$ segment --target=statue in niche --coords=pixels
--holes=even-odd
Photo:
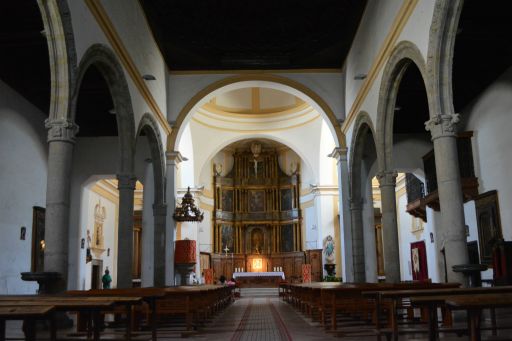
[[[335,247],[333,236],[329,235],[323,239],[323,251],[325,255],[325,259],[327,264],[334,264],[335,260],[335,255],[334,251]]]
[[[101,205],[101,198],[95,206],[94,213],[94,225],[92,243],[91,249],[93,253],[96,258],[100,258],[102,253],[105,251],[104,243],[103,226],[104,222],[106,218],[106,207]]]
[[[251,235],[251,241],[252,253],[259,254],[261,254],[263,245],[263,240],[264,238],[262,230],[258,228],[256,228],[252,230]]]

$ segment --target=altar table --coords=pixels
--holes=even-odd
[[[280,271],[274,272],[233,272],[233,278],[239,283],[240,287],[278,287],[280,281],[285,279],[284,272]]]

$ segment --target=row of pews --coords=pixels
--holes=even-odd
[[[233,295],[231,287],[211,285],[155,288],[141,288],[119,289],[76,291],[68,291],[59,295],[8,295],[0,296],[0,341],[5,340],[6,326],[6,320],[24,320],[23,329],[27,340],[40,340],[36,335],[36,321],[40,320],[45,321],[49,329],[50,340],[57,340],[57,318],[64,313],[75,313],[77,317],[77,335],[85,335],[88,340],[99,340],[104,333],[104,314],[112,314],[123,318],[124,330],[121,340],[131,340],[145,334],[153,340],[158,340],[158,331],[161,326],[167,326],[177,321],[184,326],[180,336],[186,336],[199,328],[216,313],[231,303]]]
[[[406,282],[393,284],[389,283],[338,283],[320,282],[307,284],[280,284],[280,296],[310,318],[319,321],[326,330],[339,336],[376,336],[379,341],[384,336],[388,340],[398,340],[399,335],[411,333],[427,333],[429,340],[438,340],[440,332],[448,333],[467,334],[470,340],[480,340],[482,329],[490,329],[495,337],[499,330],[512,329],[510,325],[498,325],[496,321],[495,308],[512,307],[512,286],[476,288],[461,288],[458,283]],[[467,325],[453,326],[453,311],[467,311]],[[490,310],[491,322],[489,326],[482,325],[482,310]],[[419,316],[414,316],[416,311]]]

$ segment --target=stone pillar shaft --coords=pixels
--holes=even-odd
[[[68,260],[68,240],[69,218],[70,185],[73,151],[76,133],[78,132],[78,128],[73,122],[62,120],[46,120],[45,125],[48,130],[48,141],[49,145],[48,166],[45,223],[45,241],[44,264],[44,271],[49,272],[59,272],[62,276],[62,282],[56,286],[61,290],[65,290],[67,286]]]
[[[339,197],[338,206],[340,221],[341,250],[342,268],[342,277],[345,282],[354,282],[354,269],[352,243],[351,215],[350,210],[349,187],[348,161],[347,156],[347,149],[336,147],[330,155],[330,156],[337,159],[338,183],[339,189],[338,193]]]
[[[119,199],[118,239],[117,272],[117,288],[131,288],[132,286],[133,249],[133,230],[134,220],[133,216],[134,210],[134,191],[137,178],[130,174],[121,174],[117,176],[118,181]]]
[[[176,207],[176,172],[178,165],[184,159],[178,151],[166,152],[167,161],[166,164],[166,193],[167,217],[165,225],[165,285],[174,285],[174,258],[176,221],[172,218]]]
[[[386,278],[386,282],[392,283],[396,283],[400,281],[400,260],[398,234],[396,203],[396,194],[395,190],[397,173],[393,171],[385,171],[377,174],[377,178],[379,182],[381,194],[382,226],[383,234],[384,266]]]
[[[153,268],[154,272],[154,287],[161,287],[165,286],[166,282],[166,258],[161,256],[166,254],[166,229],[167,209],[167,205],[163,204],[158,205],[153,205],[154,219],[154,264]]]
[[[445,250],[447,273],[449,282],[458,282],[467,287],[467,279],[460,273],[453,272],[452,266],[455,265],[467,264],[469,260],[468,256],[463,204],[458,157],[455,127],[459,120],[459,114],[438,114],[425,123],[427,131],[431,132],[434,148],[438,189],[439,199],[441,210],[441,222],[440,226],[436,226],[438,236],[438,240],[442,243],[440,248]]]
[[[362,203],[360,199],[358,200],[351,200],[350,203],[351,220],[352,234],[352,241],[353,263],[354,282],[365,282],[366,280],[364,245],[363,220],[362,213]]]

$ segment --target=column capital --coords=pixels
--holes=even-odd
[[[61,141],[75,144],[76,139],[76,135],[80,127],[70,120],[61,119],[55,120],[46,119],[44,123],[46,128],[48,129],[47,142]]]
[[[334,158],[336,159],[338,163],[342,161],[347,161],[347,155],[348,149],[346,148],[339,147],[335,147],[331,153],[326,156]]]
[[[434,116],[429,120],[425,122],[425,129],[430,132],[432,136],[432,140],[442,137],[456,137],[456,124],[460,121],[459,116],[461,115],[454,113],[450,113],[448,114],[438,114]]]
[[[118,184],[118,188],[119,190],[123,189],[127,189],[134,190],[135,188],[136,183],[137,179],[134,175],[130,174],[118,174],[117,176]]]
[[[167,205],[165,204],[153,204],[153,215],[156,216],[167,216]]]
[[[167,151],[166,154],[167,165],[171,165],[176,166],[183,161],[187,161],[188,159],[182,155],[179,151]]]
[[[389,186],[395,187],[396,185],[396,179],[398,175],[399,174],[395,171],[384,171],[377,173],[376,176],[379,182],[380,187]]]

